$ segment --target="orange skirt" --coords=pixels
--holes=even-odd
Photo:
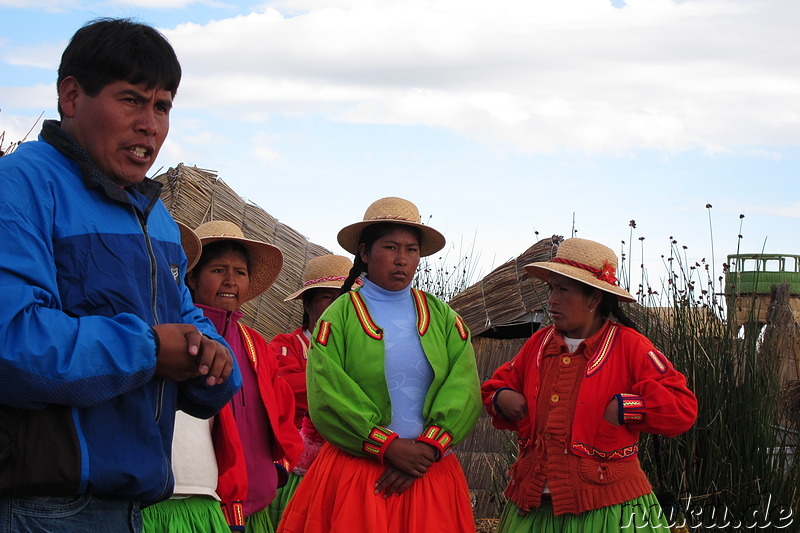
[[[374,493],[374,486],[386,467],[372,459],[356,457],[326,443],[305,476],[286,508],[276,533],[352,533],[371,532],[404,533],[428,533],[437,531],[451,533],[475,533],[475,528],[468,486],[459,462],[452,453],[432,465],[423,477],[415,480],[403,494],[385,498]]]

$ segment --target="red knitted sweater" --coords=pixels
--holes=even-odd
[[[673,436],[689,430],[697,415],[697,401],[686,385],[686,380],[646,338],[632,329],[607,321],[597,333],[582,343],[574,353],[569,352],[560,333],[551,327],[536,332],[512,360],[500,367],[482,387],[483,400],[497,428],[517,431],[521,447],[518,461],[512,466],[510,483],[505,493],[524,511],[540,505],[545,480],[551,493],[554,514],[578,513],[624,502],[651,492],[652,488],[637,459],[639,433],[643,431]],[[523,393],[529,405],[529,417],[517,423],[510,422],[494,408],[494,394],[504,387]],[[621,401],[621,427],[610,424],[603,417],[607,404],[619,393]]]

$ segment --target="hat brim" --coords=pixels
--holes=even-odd
[[[187,272],[191,270],[196,264],[200,257],[202,249],[202,243],[197,235],[188,225],[176,220],[176,223],[180,231],[181,243],[187,258]]]
[[[270,244],[243,238],[226,236],[222,237],[204,237],[200,239],[204,246],[219,241],[233,241],[242,244],[247,250],[249,257],[249,287],[243,301],[251,300],[267,290],[275,281],[280,273],[283,263],[283,255],[279,248]]]
[[[284,300],[286,302],[300,298],[302,294],[309,290],[316,289],[333,289],[340,290],[345,279],[340,280],[329,280],[315,284],[310,285],[306,286],[286,297]]]
[[[348,225],[341,230],[337,236],[337,240],[342,248],[354,255],[358,255],[358,247],[361,235],[364,229],[368,226],[376,224],[387,223],[413,227],[417,229],[421,232],[420,257],[424,257],[429,256],[441,250],[445,246],[446,242],[444,235],[431,227],[418,223],[407,221],[391,219],[375,220],[363,221]]]
[[[617,285],[600,280],[591,273],[583,269],[565,264],[549,262],[536,262],[524,266],[525,271],[546,283],[549,279],[550,273],[556,273],[591,286],[614,295],[619,301],[630,302],[636,302],[636,298],[632,296],[629,292]]]

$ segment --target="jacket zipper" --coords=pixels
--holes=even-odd
[[[224,326],[221,335],[224,339],[227,335],[228,329],[230,325],[230,318],[232,314],[232,311],[227,311]],[[243,379],[242,385],[238,394],[240,395],[241,399],[241,406],[244,407],[246,406],[244,390],[245,385]]]
[[[150,268],[151,296],[151,309],[154,326],[160,323],[157,307],[157,271],[155,257],[146,222],[144,215],[136,207],[132,206],[142,231],[147,251]],[[160,421],[163,407],[163,399],[165,387],[164,379],[158,378],[158,392],[156,404],[155,421]]]

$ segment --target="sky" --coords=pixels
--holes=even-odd
[[[150,174],[154,176],[182,163],[212,170],[239,194],[333,253],[345,254],[336,241],[337,230],[361,219],[370,202],[389,195],[407,198],[419,207],[423,220],[445,234],[449,245],[434,260],[445,264],[468,255],[476,279],[550,235],[584,237],[608,245],[635,267],[644,264],[651,284],[657,285],[673,240],[690,263],[704,259],[719,273],[728,253],[800,253],[800,40],[796,36],[800,10],[797,0],[501,0],[286,0],[244,4],[218,0],[0,0],[0,130],[2,147],[39,133],[38,117],[57,118],[55,80],[60,55],[73,32],[97,16],[130,17],[157,27],[175,47],[184,73],[171,116],[170,134]]]

